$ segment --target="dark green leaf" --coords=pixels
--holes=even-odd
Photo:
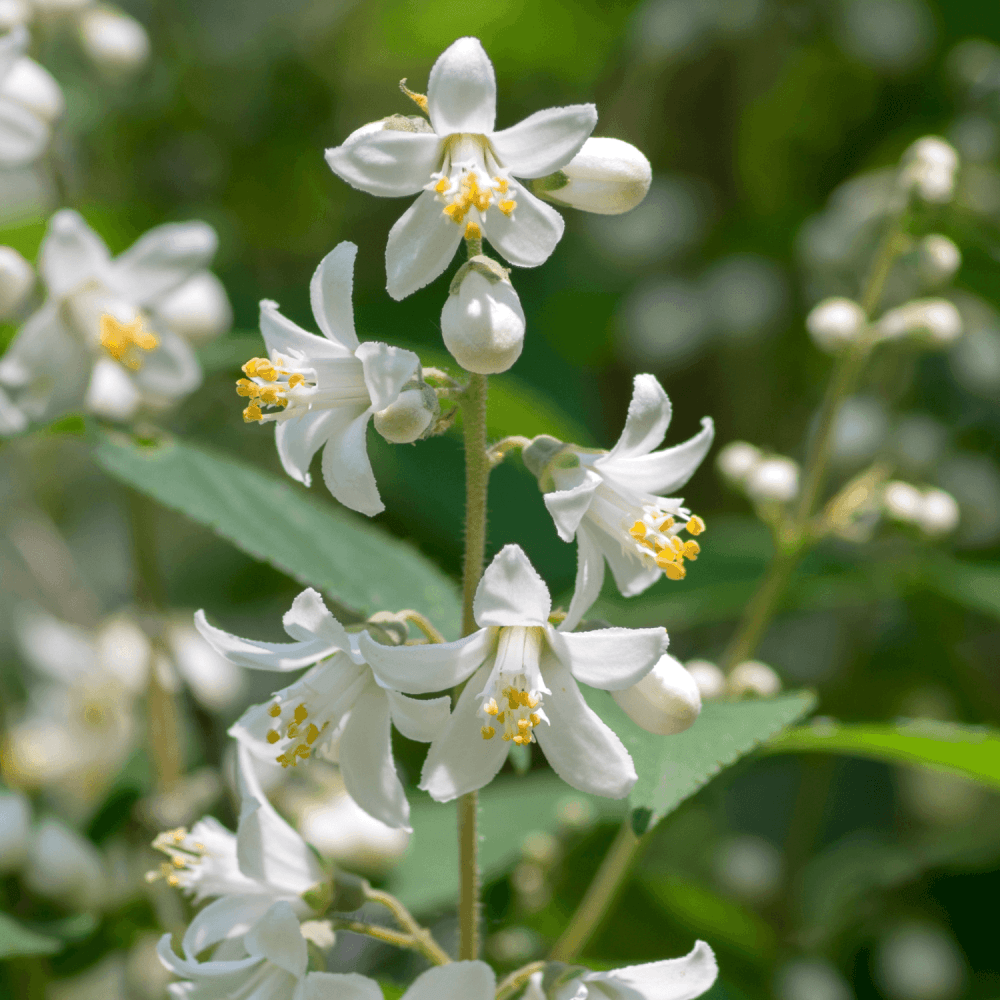
[[[8,915],[0,912],[0,960],[20,956],[51,954],[60,950],[62,942],[57,939],[26,928]]]

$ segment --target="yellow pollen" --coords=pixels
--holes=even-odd
[[[280,735],[278,731],[272,729],[267,732],[266,737],[268,743],[273,744],[280,740]]]
[[[509,217],[514,211],[516,208],[516,201],[511,199],[500,200],[497,207],[504,215]]]
[[[635,539],[640,540],[644,538],[647,532],[646,525],[641,521],[637,520],[629,530],[629,532]]]
[[[688,560],[695,560],[700,552],[700,547],[696,541],[689,540],[684,543],[683,554]]]
[[[662,569],[665,569],[667,565],[673,565],[676,561],[676,553],[674,553],[672,549],[665,548],[657,555],[655,560],[658,567]]]
[[[513,736],[511,733],[505,732],[503,735],[503,740],[508,742],[515,738]]]
[[[293,738],[298,736],[299,731],[299,727],[296,723],[292,722],[288,726],[286,730],[286,734],[289,738]]]
[[[314,743],[320,734],[320,730],[314,724],[310,723],[306,731],[306,742],[310,745]]]
[[[139,370],[142,365],[142,356],[136,353],[136,349],[140,351],[152,351],[159,346],[158,336],[143,328],[142,316],[137,316],[132,323],[124,324],[109,314],[102,314],[99,323],[101,345],[113,359],[122,363],[131,370]]]
[[[279,704],[274,704],[268,709],[268,713],[271,717],[276,718],[281,715],[281,709]]]
[[[696,536],[702,533],[706,530],[706,525],[704,521],[700,516],[693,515],[686,525],[686,530],[692,535]]]
[[[482,238],[482,232],[480,227],[475,221],[471,221],[466,224],[466,227],[464,237],[467,240],[476,240]]]
[[[529,717],[532,726],[536,726],[540,724],[540,717],[537,713],[532,713]]]
[[[687,575],[684,566],[677,563],[667,563],[663,568],[666,576],[672,580],[681,580]]]
[[[528,719],[520,719],[517,724],[519,729],[523,734],[526,730],[530,729],[531,724]]]
[[[252,403],[243,410],[243,417],[245,422],[250,422],[262,420],[263,415],[258,404]]]
[[[495,699],[491,698],[488,703],[484,707],[484,711],[491,716],[497,716],[499,710]]]
[[[676,536],[671,536],[669,540],[670,545],[676,553],[680,555],[683,554],[684,548],[684,543]]]
[[[304,704],[300,704],[294,711],[294,719],[296,723],[301,723],[308,717],[308,712]]]
[[[456,223],[462,222],[468,209],[468,204],[460,204],[456,201],[444,207],[443,212]]]
[[[482,738],[485,740],[489,740],[495,736],[495,731],[494,727],[490,726],[483,726],[481,729]]]
[[[675,523],[675,519],[671,516],[667,516],[661,523],[659,527],[660,531],[665,531],[673,527]]]
[[[506,194],[509,186],[507,179],[500,177],[494,177],[494,190],[501,194]]]
[[[428,99],[426,95],[411,91],[406,85],[406,77],[400,83],[400,90],[416,104],[421,111],[425,114],[429,113]]]
[[[281,764],[283,768],[287,767],[295,763],[295,759],[286,754],[282,754],[275,758],[277,762]]]
[[[496,717],[497,722],[502,723],[505,721],[505,712],[499,712]]]
[[[295,747],[294,754],[299,757],[308,758],[311,754],[311,748],[305,744],[300,744]]]
[[[305,380],[304,376],[300,373],[293,373],[288,380],[288,385],[291,389],[297,386],[297,385],[304,384]]]
[[[444,194],[450,186],[449,178],[443,177],[434,185],[434,190],[439,194]]]

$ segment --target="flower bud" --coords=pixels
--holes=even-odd
[[[716,458],[716,465],[719,472],[723,477],[733,483],[739,483],[745,480],[755,466],[761,461],[762,457],[760,450],[748,442],[735,441],[726,445],[718,454]]]
[[[441,315],[442,332],[445,345],[458,363],[468,371],[480,374],[494,374],[509,370],[521,353],[525,331],[525,318],[516,292],[508,279],[506,270],[489,258],[477,256],[468,261],[457,273]]]
[[[7,873],[18,870],[27,858],[30,818],[30,804],[24,795],[16,792],[0,792],[0,873]]]
[[[799,485],[799,467],[793,460],[780,456],[774,456],[764,459],[753,468],[747,477],[746,488],[748,495],[754,500],[769,500],[783,503],[791,501],[798,495]]]
[[[883,491],[882,503],[886,512],[895,520],[911,523],[916,522],[919,517],[923,502],[923,498],[919,490],[908,482],[894,481],[886,484]]]
[[[232,322],[232,311],[224,286],[212,272],[204,271],[196,274],[167,295],[155,306],[158,317],[172,330],[192,343],[202,343],[228,330]]]
[[[90,841],[59,821],[46,818],[30,842],[28,864],[25,874],[25,881],[34,892],[60,902],[70,908],[89,909],[99,904],[103,895],[104,877],[102,859]]]
[[[806,327],[813,340],[819,348],[829,353],[834,353],[855,341],[861,334],[865,327],[867,320],[864,311],[859,304],[850,299],[841,297],[832,297],[819,302],[807,316]]]
[[[688,662],[685,667],[696,683],[703,701],[719,698],[725,693],[726,685],[725,675],[716,664],[706,660],[695,659]]]
[[[681,663],[665,653],[645,677],[630,688],[611,692],[615,701],[638,726],[657,735],[669,735],[682,732],[693,724],[701,711],[701,699],[698,685]]]
[[[942,285],[951,280],[961,266],[962,258],[960,249],[951,239],[939,234],[929,234],[921,241],[919,247],[919,271],[925,282],[932,286]]]
[[[629,143],[613,138],[589,138],[573,159],[558,171],[535,182],[533,188],[536,193],[554,202],[598,214],[613,215],[628,212],[642,201],[650,188],[652,173],[650,163],[643,153]]]
[[[950,201],[954,193],[955,177],[959,163],[958,154],[951,145],[939,137],[925,136],[911,145],[903,157],[902,185],[907,189],[915,191],[925,201],[935,204],[942,204]]]
[[[931,489],[923,495],[917,519],[923,531],[928,535],[934,537],[949,534],[957,528],[960,518],[959,508],[954,498],[948,493],[939,489]]]
[[[728,677],[727,686],[729,694],[736,697],[752,696],[767,697],[777,695],[781,690],[781,682],[776,672],[770,666],[758,661],[748,660],[737,665]]]
[[[42,120],[50,124],[62,115],[65,106],[62,90],[55,78],[43,67],[29,57],[22,57],[15,62],[0,84],[0,94],[22,105]]]
[[[423,384],[404,389],[390,406],[374,414],[374,424],[377,431],[390,443],[410,443],[417,440],[428,428],[439,412],[439,406],[436,395],[431,387]]]
[[[946,299],[917,299],[884,313],[877,325],[878,335],[885,340],[896,339],[912,335],[921,335],[929,340],[933,346],[947,346],[961,335],[963,327],[960,313],[953,303]]]
[[[93,63],[100,69],[113,74],[126,74],[136,71],[146,63],[150,53],[150,43],[145,27],[133,18],[114,7],[95,7],[84,12],[79,21],[79,34],[84,51]]]
[[[26,302],[35,284],[36,278],[34,270],[25,258],[11,247],[0,246],[0,320],[7,320],[14,316]]]

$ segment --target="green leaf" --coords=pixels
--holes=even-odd
[[[766,751],[774,753],[820,752],[859,757],[897,764],[924,765],[972,779],[1000,789],[1000,730],[984,727],[968,726],[931,720],[913,720],[899,725],[851,724],[847,725],[827,724],[798,727],[769,742]]]
[[[553,832],[601,817],[621,818],[625,804],[587,795],[571,788],[549,771],[525,776],[497,779],[479,792],[480,869],[485,881],[499,876],[519,860],[525,837],[534,832]],[[439,804],[422,795],[411,804],[412,839],[406,855],[392,873],[389,889],[413,910],[426,911],[453,904],[458,892],[457,806],[455,802]]]
[[[57,939],[29,929],[18,922],[8,915],[0,912],[0,959],[6,959],[18,956],[38,955],[55,953],[61,949],[63,943]]]
[[[816,699],[811,691],[792,692],[772,698],[733,702],[721,701],[705,702],[697,722],[685,732],[669,736],[657,736],[647,732],[631,721],[606,692],[589,690],[586,696],[589,704],[619,736],[633,758],[639,779],[628,799],[634,831],[640,835],[650,829],[716,775],[813,709]]]
[[[286,478],[275,477],[237,459],[177,440],[166,440],[145,446],[119,434],[99,433],[93,455],[109,474],[211,529],[253,556],[272,565],[298,581],[322,589],[340,604],[365,614],[384,609],[415,608],[429,617],[444,634],[458,635],[461,610],[456,589],[446,575],[414,548],[359,516],[306,495],[302,487]]]
[[[958,560],[935,560],[926,578],[927,588],[961,605],[996,619],[1000,619],[1000,567],[994,564],[965,562]]]

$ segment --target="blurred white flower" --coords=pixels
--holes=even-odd
[[[25,882],[32,891],[60,903],[70,909],[87,910],[100,906],[104,897],[106,874],[100,853],[88,839],[55,818],[47,818],[42,820],[30,838],[28,849],[28,858],[24,873]]]
[[[876,322],[877,335],[884,340],[898,339],[906,336],[924,335],[933,347],[947,346],[961,335],[963,328],[961,315],[953,303],[946,299],[918,299],[888,311]]]
[[[958,505],[954,498],[948,493],[940,489],[930,489],[923,495],[919,516],[919,523],[924,532],[930,536],[940,536],[952,533],[958,526],[960,519],[960,513]]]
[[[909,483],[901,481],[894,481],[886,484],[883,493],[883,504],[886,511],[894,519],[905,522],[914,523],[919,519],[923,497],[920,491],[916,487]]]
[[[77,25],[83,51],[98,68],[112,75],[133,73],[145,64],[150,54],[150,42],[145,27],[134,18],[115,7],[101,5],[88,8],[82,12]]]
[[[244,677],[240,668],[217,653],[186,620],[170,622],[165,629],[165,638],[172,654],[172,662],[181,678],[190,688],[194,696],[203,706],[211,711],[220,711],[233,705],[244,692]]]
[[[762,452],[752,444],[742,441],[733,441],[722,448],[716,456],[716,466],[722,477],[731,483],[736,484],[744,482],[752,470],[763,458]]]
[[[945,284],[951,280],[960,268],[962,260],[961,251],[953,241],[941,234],[931,234],[924,237],[919,244],[919,271],[925,282],[932,287]]]
[[[925,136],[912,144],[905,153],[902,162],[901,182],[905,188],[915,190],[922,199],[933,204],[945,203],[951,200],[955,187],[955,180],[959,165],[958,155],[954,148],[943,139],[935,136]]]
[[[996,123],[986,116],[978,113],[971,113],[962,116],[954,121],[949,131],[949,137],[955,146],[963,161],[987,162],[995,159],[1000,151],[1000,132]]]
[[[631,687],[611,692],[613,699],[637,725],[649,732],[659,735],[670,735],[682,732],[694,724],[701,710],[701,696],[697,682],[679,661],[665,653],[644,678]]]
[[[0,246],[0,321],[7,321],[17,314],[28,300],[36,282],[36,276],[34,270],[21,254],[9,246]]]
[[[613,138],[589,138],[584,143],[579,152],[555,174],[556,183],[542,177],[534,186],[535,192],[552,201],[601,215],[618,215],[630,211],[645,198],[652,180],[651,165],[643,153],[629,143]]]
[[[721,841],[716,850],[713,861],[716,876],[720,884],[731,894],[752,904],[766,904],[780,891],[783,868],[783,859],[780,851],[769,841],[755,835],[732,835]]]
[[[829,962],[821,958],[809,957],[800,957],[787,962],[779,968],[775,978],[775,991],[777,1000],[854,1000],[855,994],[841,973]]]
[[[165,324],[192,344],[199,345],[221,334],[230,328],[232,321],[232,309],[226,292],[220,280],[209,271],[200,271],[159,300],[157,311]]]
[[[746,478],[746,491],[750,499],[783,503],[791,502],[799,493],[799,465],[791,459],[781,456],[773,455],[764,458],[751,469]]]
[[[915,766],[903,766],[895,769],[896,785],[902,802],[910,813],[923,822],[943,827],[961,827],[975,821],[989,800],[989,793],[974,781],[929,767]]]
[[[688,661],[686,668],[698,687],[701,699],[705,701],[719,698],[726,692],[726,679],[724,674],[718,666],[710,661],[698,659]]]
[[[771,697],[780,693],[782,686],[779,676],[771,667],[761,661],[747,660],[736,665],[727,678],[727,692],[733,697]]]
[[[817,346],[831,354],[855,342],[867,326],[867,319],[861,306],[853,300],[842,297],[834,297],[825,299],[812,308],[806,319],[806,327]]]
[[[892,1000],[952,1000],[961,994],[967,977],[967,967],[964,957],[949,933],[937,925],[909,920],[885,934],[879,943],[875,958],[875,973],[882,990]]]
[[[31,813],[30,801],[19,791],[0,791],[0,874],[6,874],[18,870],[27,859]]]
[[[30,41],[27,29],[16,27],[0,39],[0,166],[7,168],[17,167],[34,162],[44,153],[51,139],[51,123],[62,114],[64,104],[62,91],[50,73],[25,55]]]

